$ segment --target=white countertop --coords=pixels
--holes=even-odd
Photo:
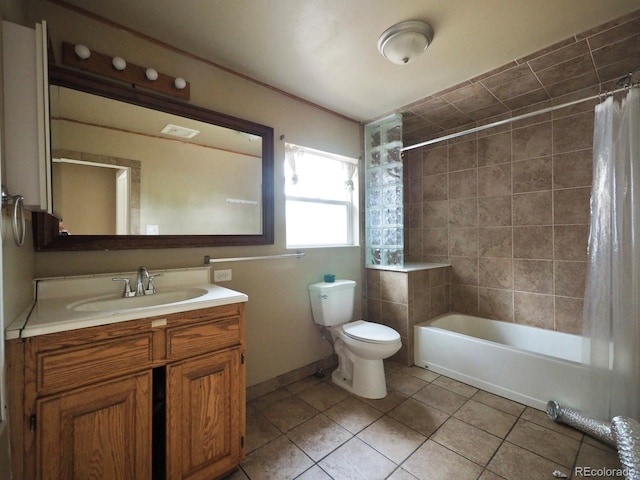
[[[8,340],[126,321],[141,318],[175,313],[248,301],[247,295],[215,284],[210,283],[210,266],[190,269],[150,271],[151,274],[162,273],[155,281],[156,288],[159,293],[180,289],[202,289],[203,293],[195,298],[159,305],[104,311],[79,311],[72,308],[80,302],[98,300],[107,296],[118,299],[123,290],[123,283],[111,281],[115,277],[130,277],[133,285],[137,272],[125,272],[85,276],[39,279],[35,280],[35,301],[7,328],[5,337]],[[127,298],[121,304],[126,305]]]

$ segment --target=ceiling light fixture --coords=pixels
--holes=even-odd
[[[378,49],[382,55],[394,64],[403,65],[411,62],[427,49],[433,38],[433,30],[430,25],[422,21],[412,20],[399,23],[387,29],[380,37],[378,43]]]

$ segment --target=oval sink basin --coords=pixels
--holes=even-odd
[[[200,288],[188,288],[184,289],[126,298],[118,295],[110,295],[102,297],[94,298],[72,304],[67,307],[73,311],[91,312],[115,312],[124,310],[166,305],[178,302],[195,299],[207,294],[208,290]]]

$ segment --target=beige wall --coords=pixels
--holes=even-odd
[[[451,307],[454,311],[572,333],[580,333],[586,268],[586,248],[588,232],[593,128],[593,102],[535,117],[412,152],[408,160],[408,194],[405,199],[407,220],[409,226],[407,255],[410,260],[449,261],[451,265]]]
[[[230,257],[285,253],[283,174],[284,142],[277,140],[283,134],[287,141],[352,157],[359,157],[361,152],[361,125],[227,73],[206,64],[46,2],[30,1],[32,20],[46,19],[58,59],[61,40],[85,44],[101,53],[124,56],[129,62],[144,65],[153,57],[155,69],[166,74],[186,77],[191,83],[191,103],[274,127],[275,134],[275,244],[271,246],[149,250],[102,252],[36,253],[36,276],[42,276],[135,270],[141,264],[151,269],[203,266],[203,256]],[[361,283],[362,273],[360,247],[332,249],[309,249],[303,259],[258,261],[220,265],[215,268],[233,268],[233,280],[223,285],[249,294],[247,314],[248,385],[253,385],[321,359],[331,353],[331,347],[319,334],[312,321],[306,288],[307,284],[321,280],[324,273],[335,273],[338,277],[351,278]],[[357,316],[361,309],[358,301]]]

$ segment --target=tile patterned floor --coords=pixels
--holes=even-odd
[[[249,402],[247,409],[247,455],[240,468],[228,480],[329,480],[383,480],[478,480],[522,480],[555,479],[554,472],[561,472],[569,478],[619,478],[599,474],[616,473],[606,469],[620,468],[616,451],[565,426],[552,422],[544,413],[417,367],[404,367],[390,362],[386,366],[388,395],[382,400],[369,400],[354,396],[325,380],[309,377]]]

